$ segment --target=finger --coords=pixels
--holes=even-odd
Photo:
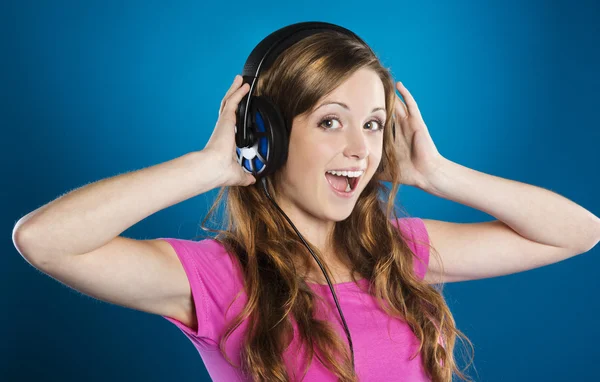
[[[240,75],[236,75],[232,84],[224,96],[222,100],[220,105],[219,114],[223,111],[223,107],[227,99],[235,90],[239,88],[239,87],[242,82],[242,78]]]
[[[398,82],[396,85],[401,94],[405,101],[407,108],[409,116],[410,115],[420,116],[420,112],[416,102],[408,90],[402,83],[403,82]]]
[[[408,115],[408,111],[406,106],[404,103],[396,93],[395,107],[395,110],[399,117],[399,119],[405,119]]]
[[[231,95],[225,102],[223,107],[222,114],[228,117],[232,117],[235,122],[235,111],[240,101],[243,97],[248,91],[251,86],[245,82],[242,86],[235,91]]]

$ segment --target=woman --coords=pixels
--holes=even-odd
[[[401,83],[395,84],[406,102],[397,97],[391,75],[365,45],[339,33],[320,33],[302,40],[281,54],[260,80],[255,93],[271,98],[291,125],[286,165],[267,178],[269,191],[313,249],[331,275],[354,342],[356,376],[339,317],[321,270],[281,214],[272,206],[255,178],[242,170],[235,158],[234,128],[238,103],[250,88],[237,77],[225,95],[213,134],[203,149],[155,166],[99,181],[76,190],[28,214],[17,223],[13,235],[18,250],[35,267],[83,293],[102,300],[162,316],[177,325],[197,347],[212,378],[218,380],[354,380],[450,381],[453,374],[468,379],[457,367],[453,355],[456,335],[468,340],[458,329],[438,287],[446,282],[472,280],[518,272],[556,262],[589,250],[600,238],[600,221],[588,211],[549,191],[469,170],[439,155],[413,98]],[[152,213],[217,187],[227,196],[228,225],[216,238],[197,241],[169,238],[135,241],[118,235]],[[460,224],[406,217],[397,220],[393,202],[400,183],[477,208],[499,219],[492,222]],[[395,140],[391,132],[392,119],[396,122]],[[392,181],[391,193],[381,181]]]

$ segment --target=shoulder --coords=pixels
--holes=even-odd
[[[216,261],[226,261],[229,257],[228,253],[221,243],[214,239],[208,239],[198,240],[175,238],[160,238],[156,240],[161,240],[168,243],[174,249],[181,261],[190,261],[196,264],[210,264]]]
[[[160,238],[156,240],[162,240],[170,244],[176,251],[180,251],[187,252],[186,254],[196,256],[201,253],[210,255],[219,254],[226,252],[221,243],[214,239],[208,239],[198,240],[175,238]]]
[[[427,228],[423,219],[416,217],[404,217],[396,220],[397,221],[391,220],[392,224],[399,228],[405,241],[416,257],[415,266],[415,271],[420,278],[423,279],[429,264],[430,246],[430,242]]]
[[[426,248],[428,249],[429,245],[429,237],[428,233],[427,228],[423,219],[416,217],[407,217],[403,218],[400,218],[396,220],[392,220],[391,222],[394,226],[398,227],[405,237],[412,241],[408,244],[414,244],[415,248],[411,248],[419,251],[419,252]]]
[[[190,285],[191,297],[191,306],[193,307],[194,321],[199,324],[193,326],[169,317],[163,316],[176,325],[186,334],[191,337],[209,339],[211,346],[218,344],[217,334],[221,332],[226,321],[225,313],[229,306],[243,289],[243,281],[239,272],[233,265],[232,259],[221,243],[213,239],[196,240],[175,238],[158,238],[170,244],[181,262]],[[242,298],[236,305],[234,311],[239,310],[239,305],[246,301]]]
[[[170,244],[177,255],[185,270],[191,282],[200,282],[206,287],[214,284],[217,288],[219,284],[223,282],[218,280],[237,280],[239,275],[235,274],[232,258],[223,245],[218,241],[214,239],[193,240],[189,239],[171,238],[161,238],[156,240],[162,240]]]

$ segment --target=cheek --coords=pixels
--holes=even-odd
[[[304,174],[306,176],[313,176],[315,171],[324,173],[325,169],[335,155],[335,144],[327,140],[315,138],[315,139],[299,141],[289,147],[288,158],[288,162],[291,170],[292,168],[300,174]]]
[[[324,173],[326,163],[324,158],[325,154],[326,146],[321,143],[311,143],[307,141],[297,141],[289,145],[287,160],[283,170],[284,179],[288,186],[291,193],[305,192],[308,188],[312,187],[314,181],[318,175],[317,173]]]
[[[378,135],[371,137],[372,138],[369,143],[370,143],[370,160],[372,161],[379,162],[382,156],[383,150],[383,136],[381,135]]]
[[[383,142],[381,137],[374,137],[370,142],[369,155],[368,160],[369,176],[369,180],[370,180],[380,165],[382,160],[383,152]]]

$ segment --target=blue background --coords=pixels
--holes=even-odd
[[[2,150],[2,242],[1,271],[0,379],[11,381],[197,381],[210,379],[195,348],[176,327],[159,317],[84,297],[31,267],[15,249],[9,236],[18,218],[69,191],[93,181],[164,162],[203,147],[214,128],[221,99],[256,43],[274,30],[299,21],[327,21],[347,27],[366,40],[415,97],[437,147],[446,158],[473,169],[550,189],[600,215],[598,170],[600,57],[600,5],[592,1],[500,1],[456,1],[449,4],[426,1],[352,2],[257,3],[249,6],[244,2],[139,2],[1,2],[2,71],[0,75]],[[479,381],[597,381],[600,294],[598,246],[587,253],[556,264],[508,276],[446,285],[445,294],[458,325],[475,344],[475,366],[468,373]],[[193,238],[216,190],[155,213],[122,233],[137,239],[164,237]],[[405,186],[398,197],[412,216],[460,222],[486,221],[494,218],[477,210]]]

